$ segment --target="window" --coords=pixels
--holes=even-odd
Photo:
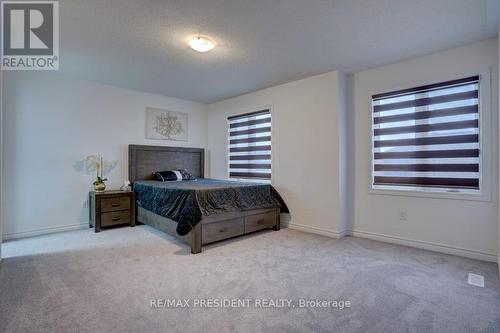
[[[392,92],[372,96],[373,132],[373,166],[372,170],[373,188],[431,188],[454,192],[460,192],[465,190],[479,192],[481,183],[479,85],[479,76],[467,78]]]
[[[271,181],[271,113],[269,109],[260,111],[231,117],[228,118],[229,130],[228,136],[229,144],[229,179],[263,180]]]

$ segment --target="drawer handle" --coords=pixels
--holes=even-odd
[[[227,231],[227,228],[223,228],[218,231],[221,233],[223,233]]]
[[[257,224],[260,225],[265,224],[265,220],[263,219],[261,219],[257,221]]]
[[[118,221],[122,219],[119,217],[114,217],[113,216],[112,221]]]
[[[111,206],[114,207],[119,207],[120,205],[120,203],[112,203]]]

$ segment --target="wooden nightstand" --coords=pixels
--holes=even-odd
[[[89,206],[90,212],[89,227],[95,227],[95,233],[100,232],[102,227],[114,226],[124,224],[128,224],[132,227],[135,226],[136,215],[135,202],[135,193],[131,191],[127,192],[121,191],[115,191],[93,192],[93,191],[89,193]]]

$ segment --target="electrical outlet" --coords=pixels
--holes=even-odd
[[[400,211],[399,216],[400,221],[402,222],[407,221],[407,211]]]
[[[89,203],[88,198],[86,201],[85,199],[82,203],[82,207],[85,209],[88,209],[89,207]]]

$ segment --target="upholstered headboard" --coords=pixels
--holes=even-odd
[[[154,171],[162,171],[174,169],[179,169],[183,168],[188,170],[195,178],[204,178],[204,149],[196,148],[171,147],[159,146],[133,145],[129,145],[129,179],[131,183],[140,180],[150,180],[154,179],[153,174]]]

